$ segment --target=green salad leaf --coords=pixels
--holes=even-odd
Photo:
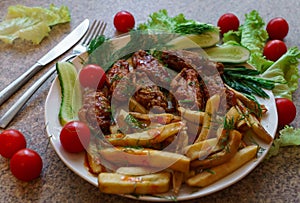
[[[159,30],[163,31],[172,32],[185,35],[186,34],[201,34],[206,32],[209,31],[219,32],[219,29],[215,26],[210,24],[204,23],[199,22],[194,20],[190,20],[186,19],[184,15],[181,13],[174,17],[170,17],[168,14],[167,10],[163,9],[149,15],[150,19],[146,22],[138,25],[138,30]]]
[[[281,81],[281,83],[276,83],[274,89],[272,90],[275,97],[286,98],[292,100],[292,93],[297,90],[298,86],[298,80],[300,77],[298,68],[300,56],[300,50],[296,47],[291,47],[293,48],[289,48],[287,52],[267,69],[263,72],[261,76],[264,78],[268,78],[277,81]]]
[[[285,98],[292,99],[292,94],[298,87],[299,72],[298,68],[300,55],[299,49],[296,47],[289,48],[287,52],[279,59],[275,62],[266,59],[263,55],[263,48],[268,38],[268,34],[264,27],[265,23],[256,10],[254,10],[245,15],[245,22],[240,26],[238,31],[230,31],[224,34],[223,41],[226,43],[233,41],[242,45],[249,49],[251,53],[248,63],[254,67],[261,72],[263,78],[269,79],[277,81],[272,91],[275,97],[281,97]]]
[[[291,146],[299,146],[300,144],[300,129],[294,129],[293,127],[289,126],[285,126],[285,128],[280,131],[279,132],[279,138],[275,139],[266,156],[266,159],[268,159],[273,156],[275,156],[279,153],[279,149],[282,147]]]
[[[28,7],[21,5],[9,6],[5,21],[0,22],[0,39],[6,43],[12,43],[15,39],[19,38],[31,41],[35,44],[39,44],[43,38],[47,36],[51,29],[51,26],[62,23],[70,22],[71,19],[69,9],[65,6],[55,7],[52,3],[48,9],[40,7]]]
[[[268,32],[264,29],[265,23],[256,10],[254,10],[249,13],[245,15],[245,23],[240,26],[238,31],[230,31],[224,34],[223,38],[223,42],[234,41],[235,41],[249,49],[251,52],[251,54],[256,53],[260,53],[262,56],[263,48],[268,37]]]

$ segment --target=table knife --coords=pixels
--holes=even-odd
[[[89,25],[89,21],[90,20],[86,19],[79,25],[69,34],[60,42],[46,54],[41,58],[32,66],[24,73],[0,92],[0,105],[1,105],[9,98],[23,85],[28,81],[38,72],[45,66],[60,56],[67,51],[79,41],[84,35],[88,29]]]

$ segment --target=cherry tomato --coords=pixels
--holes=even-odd
[[[79,78],[80,84],[84,87],[88,87],[96,89],[102,87],[106,80],[106,77],[105,72],[100,66],[93,64],[89,64],[82,68],[79,74]]]
[[[0,135],[0,153],[3,157],[7,158],[11,158],[17,151],[21,149],[26,148],[26,140],[24,136],[20,131],[12,129],[7,129],[9,130],[4,130]]]
[[[287,47],[285,43],[283,41],[279,40],[271,40],[266,43],[266,44],[263,51],[263,54],[268,60],[275,61],[280,58],[283,54],[287,52]]]
[[[284,18],[278,17],[271,19],[268,23],[266,29],[269,35],[270,40],[271,39],[275,39],[282,40],[287,36],[289,30],[289,26],[287,22]]]
[[[284,126],[289,124],[295,119],[296,115],[296,108],[293,102],[290,100],[286,98],[277,98],[275,99],[276,103],[277,110],[278,116],[278,126],[280,127],[284,127]]]
[[[30,181],[39,177],[43,167],[43,163],[41,157],[36,151],[26,148],[18,151],[13,155],[10,161],[10,169],[13,175],[17,178],[23,181]]]
[[[239,26],[239,20],[237,16],[235,14],[231,13],[224,13],[219,19],[217,23],[218,27],[220,28],[221,34],[223,34],[231,30],[236,31],[238,30]]]
[[[133,28],[134,28],[135,22],[135,20],[133,16],[130,12],[126,11],[119,11],[114,17],[114,18],[113,22],[115,27],[117,31],[122,32],[127,32]]]
[[[60,140],[61,144],[66,151],[73,153],[78,153],[84,151],[85,148],[88,147],[91,135],[89,127],[84,123],[80,121],[72,121],[68,123],[62,128],[62,129],[60,133]]]

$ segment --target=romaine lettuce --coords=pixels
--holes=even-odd
[[[52,26],[61,23],[70,22],[70,13],[67,7],[63,6],[59,8],[51,4],[49,9],[38,7],[28,7],[20,5],[12,6],[8,7],[8,12],[6,16],[6,20],[0,23],[0,39],[6,43],[12,43],[15,39],[19,38],[32,41],[35,44],[39,44],[43,38],[47,36],[50,30],[50,26]]]
[[[300,50],[296,47],[291,47],[293,48],[289,48],[287,52],[267,69],[262,73],[262,77],[267,78],[278,81],[282,81],[279,83],[275,84],[275,88],[272,90],[275,97],[287,98],[291,100],[292,100],[292,94],[298,87],[299,72],[298,68],[300,56]]]
[[[294,129],[294,128],[289,126],[285,126],[285,128],[280,131],[279,132],[279,137],[276,139],[274,141],[267,155],[266,154],[266,159],[268,159],[273,156],[276,156],[279,152],[279,148],[281,147],[292,146],[296,146],[300,145],[300,129]]]
[[[155,12],[148,16],[151,18],[145,23],[139,24],[137,29],[140,30],[160,30],[170,32],[174,32],[176,33],[185,35],[186,34],[200,34],[204,33],[208,31],[211,31],[219,33],[219,29],[215,26],[210,24],[202,23],[198,22],[194,20],[190,20],[186,19],[184,15],[181,13],[174,17],[170,17],[168,14],[167,10],[163,9],[156,12]]]

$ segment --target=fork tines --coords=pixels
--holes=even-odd
[[[85,46],[93,39],[99,35],[103,35],[105,29],[107,24],[106,23],[102,21],[94,20],[89,30],[88,29],[88,33],[85,36],[82,41],[82,45],[86,45]]]

